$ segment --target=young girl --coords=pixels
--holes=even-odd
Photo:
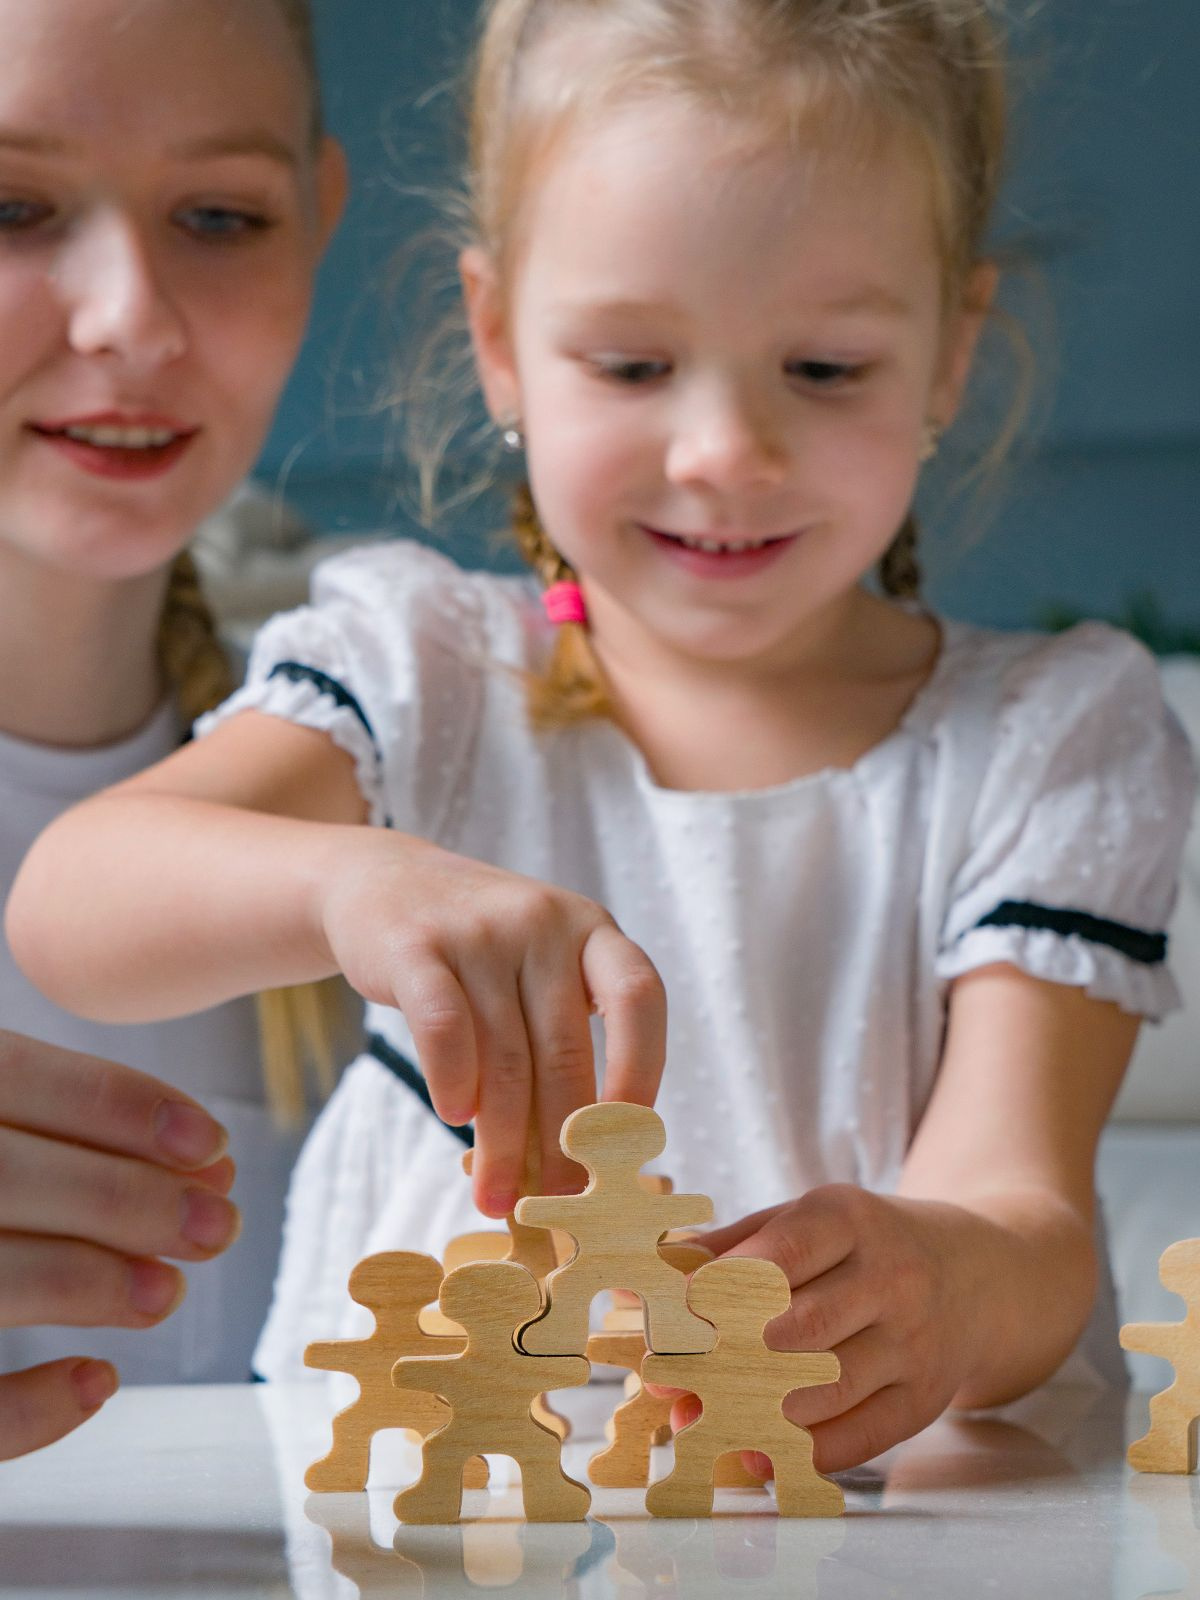
[[[219,507],[254,464],[305,328],[316,266],[341,204],[342,159],[320,132],[308,14],[295,0],[0,0],[6,64],[0,78],[0,893],[5,893],[31,840],[64,808],[170,754],[194,716],[233,686],[184,548],[198,522]],[[85,1349],[144,1381],[244,1377],[254,1336],[252,1280],[271,1270],[293,1142],[274,1132],[263,1102],[253,1008],[242,1002],[161,1027],[103,1028],[69,1017],[35,991],[0,945],[0,1024],[29,1038],[7,1042],[0,1099],[0,1373]],[[40,1322],[149,1327],[181,1300],[183,1277],[156,1257],[207,1260],[236,1235],[228,1161],[208,1186],[180,1174],[220,1155],[220,1130],[183,1094],[145,1073],[202,1097],[228,1124],[252,1226],[229,1266],[198,1274],[187,1310],[155,1339],[41,1328]],[[151,1091],[163,1116],[182,1115],[191,1132],[156,1143]],[[80,1378],[94,1397],[112,1383],[111,1371],[91,1365]],[[4,1388],[6,1417],[22,1415],[15,1378]],[[24,1409],[45,1416],[46,1382]]]
[[[795,1290],[780,1342],[838,1352],[842,1379],[792,1397],[824,1471],[855,1464],[925,1425],[946,1406],[1001,1403],[1050,1377],[1077,1344],[1096,1297],[1093,1152],[1138,1026],[1174,1004],[1163,939],[1193,781],[1183,740],[1164,712],[1152,661],[1130,639],[1093,625],[1053,640],[966,628],[870,590],[876,565],[893,591],[913,570],[911,505],[920,466],[955,417],[995,281],[982,247],[997,182],[1003,114],[998,42],[982,4],[953,0],[491,0],[477,68],[470,189],[477,235],[461,264],[479,371],[492,418],[529,465],[518,530],[547,588],[544,617],[529,584],[461,571],[440,555],[407,545],[330,562],[309,607],[267,626],[248,681],[191,747],[58,824],[32,853],[8,916],[25,967],[59,1001],[110,1019],[175,1014],[251,989],[342,971],[370,1002],[374,1047],[345,1077],[295,1174],[284,1263],[257,1363],[267,1376],[297,1375],[305,1341],[338,1331],[354,1260],[388,1246],[437,1250],[472,1221],[456,1129],[475,1119],[477,1201],[497,1218],[512,1205],[535,1110],[548,1188],[571,1184],[553,1141],[564,1114],[596,1093],[590,1016],[603,1016],[605,1096],[661,1099],[675,1180],[716,1198],[715,1249],[773,1257]],[[1108,1374],[1119,1369],[1109,1301],[1083,1354]]]

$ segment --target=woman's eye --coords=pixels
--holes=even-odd
[[[0,199],[0,232],[17,233],[29,230],[39,225],[52,215],[52,208],[42,203],[13,199]]]
[[[600,356],[592,359],[592,366],[599,376],[620,384],[634,386],[648,383],[664,376],[670,371],[670,364],[661,360]]]
[[[228,207],[203,206],[190,208],[176,214],[176,221],[188,232],[201,239],[219,241],[236,240],[266,231],[271,225],[268,218],[257,212]]]
[[[835,387],[861,376],[865,369],[860,365],[811,360],[788,363],[786,370],[789,376],[794,377],[811,386],[818,387]]]

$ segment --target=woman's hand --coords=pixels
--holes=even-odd
[[[444,851],[415,838],[363,831],[354,856],[329,878],[320,917],[333,962],[368,1000],[398,1007],[407,1020],[437,1112],[449,1124],[476,1121],[475,1193],[482,1211],[497,1217],[510,1213],[521,1190],[530,1120],[535,1116],[540,1132],[542,1189],[550,1193],[578,1187],[578,1171],[560,1151],[557,1134],[566,1115],[597,1098],[590,1015],[599,1012],[605,1024],[605,1099],[653,1104],[665,1056],[666,1008],[662,983],[647,956],[623,935],[604,908],[579,895]]]
[[[796,1391],[783,1404],[786,1416],[812,1432],[815,1464],[822,1473],[840,1470],[866,1461],[933,1422],[951,1402],[970,1371],[978,1339],[987,1335],[975,1287],[985,1223],[952,1205],[879,1196],[851,1185],[830,1185],[701,1237],[716,1254],[771,1259],[785,1271],[792,1289],[790,1310],[767,1326],[767,1343],[775,1349],[832,1351],[841,1362],[841,1376],[835,1383]],[[687,1395],[676,1402],[673,1420],[679,1428],[699,1414],[699,1402]],[[765,1458],[747,1455],[747,1466],[766,1477]]]
[[[189,1097],[143,1073],[0,1031],[0,1328],[53,1324],[150,1328],[176,1309],[187,1287],[181,1273],[160,1258],[200,1262],[218,1254],[238,1236],[238,1212],[226,1197],[235,1176],[223,1129]],[[0,1378],[0,1460],[22,1455],[67,1434],[100,1407],[117,1387],[117,1374],[107,1362],[69,1358]]]

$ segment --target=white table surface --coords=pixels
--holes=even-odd
[[[945,1419],[877,1464],[842,1476],[848,1515],[835,1521],[780,1521],[766,1491],[723,1491],[713,1520],[671,1522],[646,1517],[640,1492],[595,1490],[587,1524],[525,1525],[514,1489],[467,1496],[467,1524],[444,1528],[398,1528],[390,1507],[396,1486],[415,1474],[415,1456],[391,1434],[373,1455],[371,1488],[359,1495],[308,1495],[303,1467],[326,1449],[333,1402],[324,1384],[128,1390],[77,1433],[41,1453],[0,1466],[0,1596],[128,1600],[290,1596],[306,1600],[354,1600],[356,1594],[482,1600],[484,1596],[702,1600],[778,1596],[794,1600],[877,1600],[910,1595],[929,1600],[1142,1600],[1150,1595],[1200,1597],[1200,1477],[1137,1477],[1123,1463],[1124,1442],[1145,1430],[1146,1397],[1122,1401],[1077,1390],[1049,1390],[988,1419]],[[595,1385],[557,1398],[577,1419],[577,1436],[566,1448],[566,1469],[579,1478],[618,1388]]]

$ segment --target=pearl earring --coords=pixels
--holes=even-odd
[[[944,431],[943,425],[932,419],[925,423],[919,455],[920,462],[926,462],[934,458],[937,454]]]
[[[502,430],[502,442],[505,450],[511,454],[520,454],[525,449],[525,437],[519,423],[513,422]]]

